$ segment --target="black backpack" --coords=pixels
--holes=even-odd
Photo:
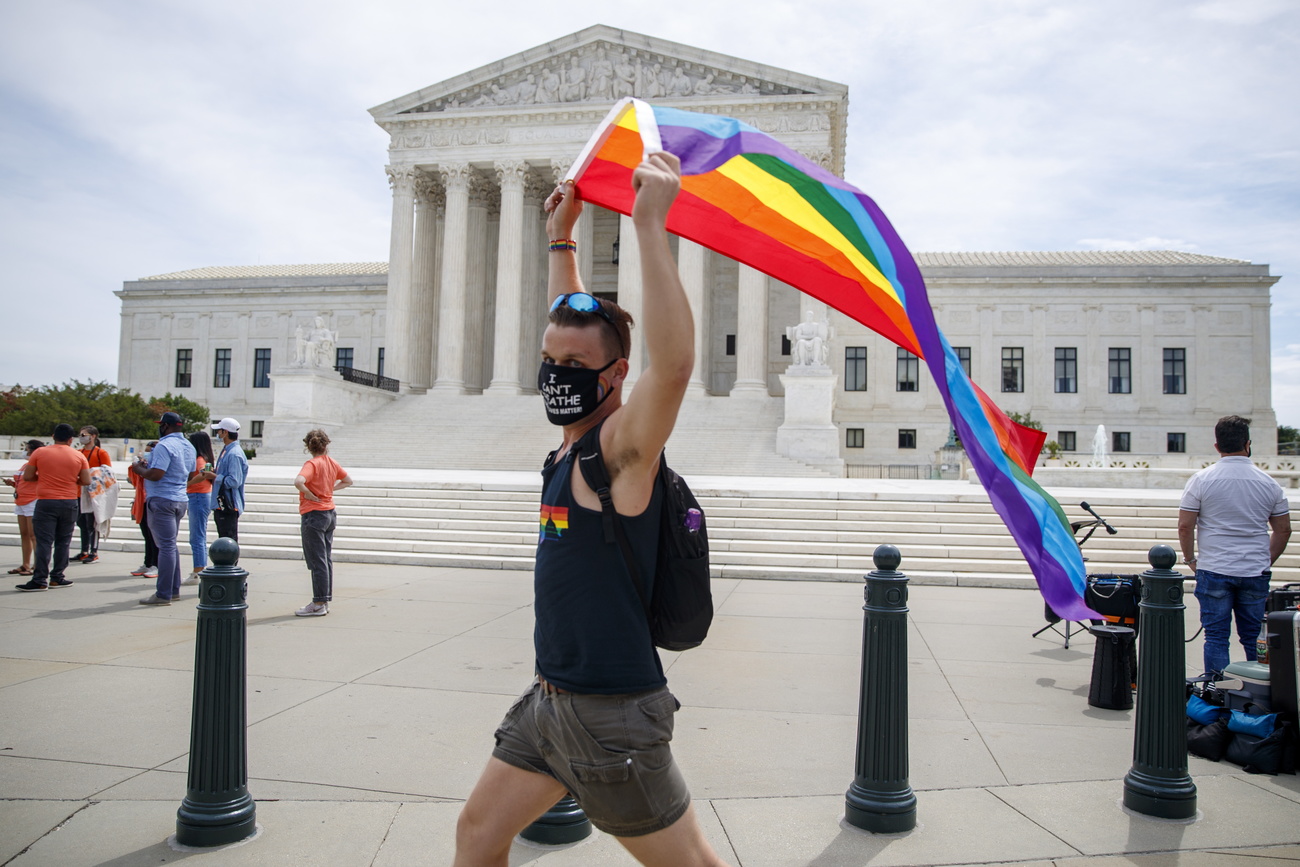
[[[650,599],[647,594],[628,539],[612,501],[609,475],[601,454],[599,434],[603,423],[583,436],[573,447],[579,453],[577,462],[587,484],[600,498],[605,542],[619,544],[626,564],[646,612],[654,645],[667,650],[682,651],[699,646],[706,637],[713,616],[706,526],[702,509],[684,480],[669,467],[661,453],[657,483],[663,487],[658,543],[657,564]]]

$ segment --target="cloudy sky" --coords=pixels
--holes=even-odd
[[[960,0],[693,1],[675,15],[670,4],[492,2],[233,0],[214,3],[137,0],[5,0],[0,6],[0,275],[4,287],[0,382],[41,385],[77,378],[115,381],[120,309],[113,293],[124,280],[207,265],[379,261],[387,258],[390,199],[383,170],[387,140],[366,108],[599,22],[846,83],[851,87],[848,179],[878,200],[914,251],[1176,249],[1267,263],[1284,278],[1272,290],[1274,405],[1281,423],[1300,426],[1300,81],[1300,5],[1292,0]]]

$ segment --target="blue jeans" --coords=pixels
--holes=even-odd
[[[332,601],[332,538],[336,523],[336,512],[332,510],[315,510],[301,514],[301,535],[304,557],[312,576],[313,603],[326,603]]]
[[[63,579],[69,560],[70,543],[79,518],[80,506],[78,499],[57,500],[39,499],[35,505],[32,523],[35,540],[32,583],[48,585],[50,579]]]
[[[146,500],[149,520],[149,527],[157,545],[158,551],[156,595],[162,599],[174,599],[179,596],[181,583],[180,564],[178,545],[178,532],[180,523],[185,517],[187,502],[151,497]]]
[[[211,511],[209,493],[188,493],[189,544],[192,550],[193,569],[204,569],[207,564],[207,527],[208,517]]]
[[[1204,629],[1204,665],[1207,672],[1222,672],[1230,662],[1229,648],[1232,621],[1235,614],[1238,639],[1244,649],[1246,661],[1256,661],[1256,641],[1263,621],[1271,571],[1255,577],[1238,577],[1197,569],[1195,595],[1199,602],[1201,623]]]

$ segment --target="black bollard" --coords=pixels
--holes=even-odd
[[[590,836],[592,829],[590,821],[572,796],[567,795],[563,798],[537,820],[520,833],[520,837],[531,842],[546,845],[562,845],[576,842]]]
[[[1152,569],[1143,573],[1140,609],[1141,635],[1138,651],[1138,686],[1132,767],[1124,779],[1123,804],[1131,810],[1158,818],[1185,819],[1196,816],[1197,789],[1189,774],[1187,756],[1183,576],[1171,569],[1177,558],[1171,546],[1157,545],[1150,549],[1149,559]]]
[[[195,847],[212,847],[237,842],[256,833],[255,804],[247,789],[246,692],[245,676],[247,572],[237,566],[240,548],[235,540],[222,537],[212,544],[209,553],[211,564],[201,575],[196,636],[191,743],[186,795],[177,813],[177,843]]]
[[[845,818],[851,825],[875,833],[897,833],[912,830],[916,824],[916,797],[909,783],[907,657],[907,577],[896,570],[902,561],[898,549],[891,545],[878,545],[872,557],[877,569],[866,576],[863,645],[855,779],[846,794]]]

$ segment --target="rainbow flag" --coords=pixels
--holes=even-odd
[[[661,150],[675,154],[682,163],[682,190],[668,217],[668,230],[770,275],[831,306],[926,360],[971,464],[1029,564],[1045,600],[1063,618],[1079,620],[1098,616],[1084,605],[1085,569],[1068,521],[1058,503],[1030,478],[1046,435],[1013,422],[968,378],[954,351],[937,326],[919,267],[879,207],[864,193],[759,130],[735,119],[657,106],[628,97],[616,104],[575,162],[570,174],[582,200],[628,215],[635,199],[629,179],[645,153]]]

